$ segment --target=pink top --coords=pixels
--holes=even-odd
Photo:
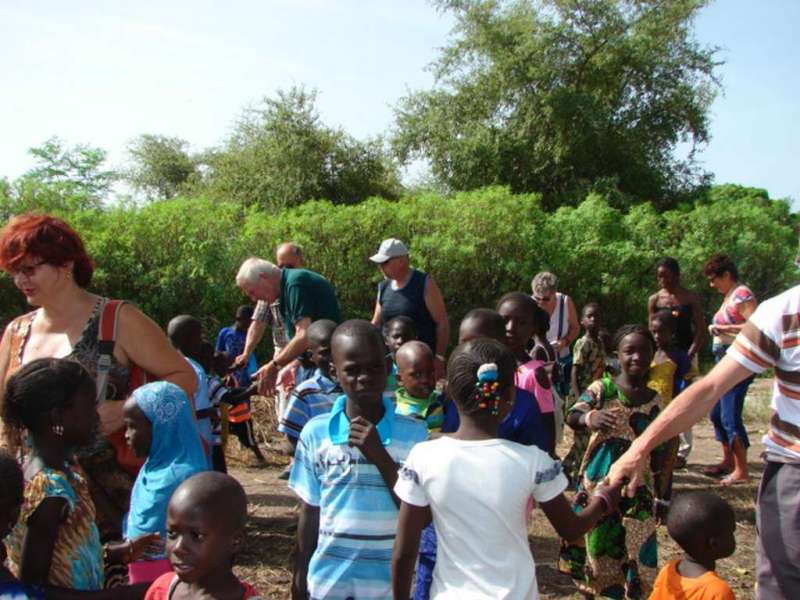
[[[542,413],[550,413],[554,412],[554,405],[552,389],[549,387],[545,388],[539,383],[536,377],[536,370],[539,368],[545,368],[546,364],[544,361],[533,359],[517,367],[515,375],[515,386],[530,392],[534,394],[538,403]]]
[[[169,600],[173,592],[179,581],[178,576],[173,573],[165,573],[153,582],[153,584],[149,587],[145,596],[145,600]],[[242,585],[243,591],[242,600],[257,600],[261,598],[256,590],[250,584],[240,581]]]
[[[755,299],[753,292],[746,285],[738,285],[730,295],[723,303],[713,317],[713,323],[716,325],[727,325],[732,324],[736,325],[744,323],[746,320],[739,312],[739,305]]]

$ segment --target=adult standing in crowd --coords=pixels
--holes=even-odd
[[[706,416],[718,399],[741,382],[768,369],[774,369],[775,377],[772,394],[773,413],[768,432],[763,438],[765,466],[759,488],[757,502],[757,580],[756,597],[760,600],[792,600],[797,598],[800,585],[800,515],[800,415],[797,404],[800,397],[800,346],[796,343],[800,329],[800,285],[760,304],[744,325],[727,352],[709,373],[678,396],[612,466],[608,478],[611,484],[628,480],[627,489],[631,492],[637,489],[652,450]]]
[[[445,371],[445,355],[449,340],[449,323],[444,300],[441,292],[433,277],[424,272],[411,267],[408,248],[401,240],[390,238],[382,242],[376,254],[370,257],[371,261],[377,264],[385,278],[379,285],[372,323],[381,328],[397,316],[407,316],[413,320],[417,331],[418,339],[428,345],[435,354],[435,371],[437,379],[443,378]]]
[[[49,216],[27,214],[13,218],[0,232],[0,267],[9,274],[30,305],[39,308],[13,320],[7,327],[0,343],[0,385],[4,390],[7,379],[23,365],[40,358],[70,358],[76,360],[97,380],[101,353],[99,334],[100,319],[109,300],[87,291],[95,268],[79,235],[64,221]],[[120,435],[123,425],[123,404],[129,393],[134,368],[140,367],[154,377],[177,384],[190,396],[194,393],[197,383],[195,374],[188,362],[173,348],[161,328],[134,306],[126,303],[117,312],[116,336],[107,372],[107,384],[98,386],[98,409],[101,435],[79,455],[79,462],[88,475],[90,490],[97,511],[96,520],[103,540],[121,539],[122,518],[127,511],[133,478],[117,461],[118,455],[107,436],[125,444]],[[4,440],[5,444],[14,445],[14,440]]]
[[[671,257],[664,257],[656,263],[656,278],[659,290],[648,299],[648,319],[652,318],[658,310],[669,310],[675,320],[675,329],[674,340],[676,345],[687,353],[693,365],[693,371],[696,375],[699,371],[697,364],[697,355],[706,340],[706,327],[701,298],[698,294],[683,287],[680,280],[681,272],[678,261]],[[680,443],[675,468],[684,468],[692,447],[692,429],[688,430],[680,434]],[[676,394],[681,390],[675,390]]]
[[[315,272],[304,269],[286,268],[282,269],[270,262],[253,256],[243,262],[236,277],[236,283],[252,301],[264,301],[271,304],[278,302],[281,317],[284,324],[288,342],[275,357],[259,369],[255,376],[259,382],[259,393],[263,395],[273,395],[279,371],[297,359],[308,348],[307,329],[312,322],[321,319],[329,319],[339,323],[341,319],[339,305],[334,288],[326,278]]]
[[[738,282],[738,270],[735,264],[727,255],[716,255],[707,261],[704,267],[704,274],[708,279],[709,285],[723,295],[723,303],[714,315],[709,331],[713,338],[713,352],[717,363],[721,360],[733,343],[736,336],[743,328],[757,306],[756,298],[750,288]],[[740,382],[722,396],[715,405],[710,416],[714,426],[716,439],[722,444],[723,458],[721,463],[708,468],[704,472],[709,475],[714,476],[728,475],[720,482],[725,485],[748,481],[747,451],[749,439],[741,417],[746,394],[753,377],[749,377]]]
[[[263,337],[267,327],[271,327],[274,349],[273,358],[277,357],[288,343],[283,318],[281,314],[279,300],[271,303],[259,300],[256,304],[247,332],[244,349],[240,355],[236,357],[234,364],[238,367],[246,365]],[[276,252],[276,264],[280,269],[293,268],[303,268],[305,263],[304,253],[300,246],[291,242],[285,242],[278,245]],[[278,388],[275,408],[277,417],[281,419],[285,410],[290,386],[286,385]],[[302,376],[293,378],[295,383],[299,383],[306,378]],[[296,374],[297,369],[288,368],[287,373]]]
[[[558,279],[552,272],[541,272],[534,276],[531,284],[533,297],[537,304],[550,316],[550,325],[546,338],[557,355],[561,373],[561,378],[558,384],[557,391],[562,398],[566,398],[570,391],[572,360],[571,346],[580,332],[580,327],[574,301],[567,295],[557,291]]]

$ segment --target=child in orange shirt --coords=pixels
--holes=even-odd
[[[736,600],[732,590],[715,572],[715,561],[732,555],[736,547],[734,535],[736,524],[733,508],[724,500],[713,494],[705,492],[693,492],[679,495],[672,502],[667,521],[668,533],[684,551],[683,557],[669,562],[660,572],[656,580],[649,600]]]

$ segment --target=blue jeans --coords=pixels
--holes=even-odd
[[[739,383],[720,398],[714,406],[710,414],[710,418],[714,427],[716,440],[724,444],[730,445],[738,437],[746,448],[750,446],[748,436],[742,420],[743,407],[747,390],[755,377],[751,376]],[[716,344],[712,348],[716,362],[720,361],[727,351],[729,346]]]

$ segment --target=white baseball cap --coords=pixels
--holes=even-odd
[[[407,246],[400,240],[393,238],[383,240],[376,254],[370,257],[370,261],[381,264],[393,258],[401,256],[407,256],[409,253]]]

